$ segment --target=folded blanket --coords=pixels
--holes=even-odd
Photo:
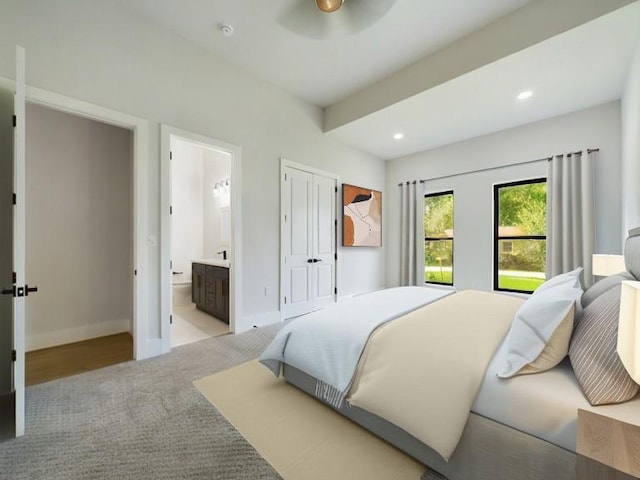
[[[507,332],[516,312],[524,300],[518,297],[496,293],[466,290],[425,306],[379,328],[371,337],[362,356],[347,401],[351,404],[388,420],[432,448],[447,460],[455,449],[465,426],[470,410],[484,378],[488,364]]]
[[[358,296],[350,300],[330,305],[323,309],[295,319],[281,330],[260,357],[260,362],[272,370],[276,376],[280,375],[282,362],[297,368],[318,379],[316,394],[321,398],[337,408],[341,405],[350,385],[363,349],[372,331],[383,324],[453,292],[447,290],[424,287],[396,287]]]

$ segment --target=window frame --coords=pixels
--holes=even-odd
[[[424,280],[424,284],[446,286],[454,286],[454,236],[448,237],[428,237],[426,234],[423,220],[423,235],[424,239],[423,252],[427,242],[447,240],[451,242],[452,261],[451,274],[451,283],[430,281]],[[452,209],[454,208],[455,202],[454,190],[448,190],[444,191],[440,191],[431,193],[425,193],[423,201],[423,219],[424,217],[424,212],[425,200],[428,198],[451,195],[452,199]],[[423,277],[425,277],[424,270],[426,264],[423,257],[422,265]],[[455,223],[455,215],[453,215],[454,221]]]
[[[493,260],[493,287],[494,291],[519,293],[531,294],[535,290],[522,290],[499,287],[499,258],[500,254],[499,247],[499,242],[505,240],[509,241],[520,240],[542,240],[546,241],[548,235],[533,235],[511,236],[499,236],[499,194],[501,188],[541,183],[547,183],[547,177],[539,177],[537,178],[494,184],[494,201]]]

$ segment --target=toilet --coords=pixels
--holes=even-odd
[[[183,274],[174,274],[172,280],[172,296],[173,298],[172,303],[174,307],[191,305],[192,301],[192,290],[191,285],[192,285],[190,276]]]

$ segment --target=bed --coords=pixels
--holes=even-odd
[[[639,388],[619,365],[594,371],[592,365],[610,363],[592,355],[612,355],[613,326],[617,321],[616,301],[622,280],[640,279],[640,229],[633,229],[625,243],[626,272],[603,279],[583,293],[579,280],[580,269],[549,280],[527,299],[492,292],[450,291],[421,287],[390,289],[361,297],[294,320],[281,331],[261,357],[261,362],[291,383],[387,441],[451,480],[575,479],[577,408],[602,410],[619,409],[640,412]],[[602,346],[595,354],[584,345],[593,345],[595,331]],[[319,332],[328,325],[333,329],[328,335]],[[603,314],[612,317],[603,323]]]

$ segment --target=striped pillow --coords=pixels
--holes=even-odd
[[[632,399],[637,393],[640,387],[629,376],[617,353],[616,348],[621,286],[619,285],[606,291],[586,307],[582,316],[575,328],[569,351],[570,360],[577,378],[587,399],[593,405],[620,403]]]

